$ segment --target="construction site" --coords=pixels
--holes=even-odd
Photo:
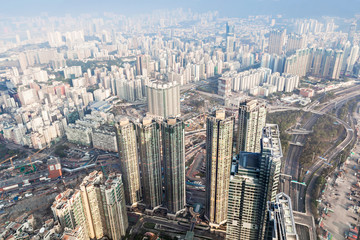
[[[18,155],[9,156],[4,160],[0,162],[0,232],[4,232],[15,233],[21,231],[20,227],[26,222],[30,221],[34,234],[38,234],[46,222],[53,219],[53,215],[50,209],[50,206],[56,196],[67,188],[74,188],[78,186],[85,175],[96,168],[104,172],[115,171],[119,168],[118,161],[118,156],[114,153],[109,153],[101,150],[81,147],[66,142],[65,158],[54,157],[55,146],[50,148],[45,147],[35,151],[28,150],[27,157],[18,157]],[[19,216],[23,216],[20,220]]]

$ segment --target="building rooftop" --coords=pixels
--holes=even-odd
[[[284,193],[280,193],[276,195],[276,203],[280,208],[282,210],[282,214],[278,217],[283,221],[281,223],[284,225],[280,226],[284,231],[285,229],[286,239],[293,240],[299,239],[296,232],[295,221],[294,221],[290,197]]]
[[[271,151],[272,155],[276,158],[280,158],[283,156],[282,152],[279,129],[277,124],[266,124],[265,128],[263,129],[262,142],[262,146],[263,150],[266,150]]]
[[[147,85],[149,88],[158,89],[166,89],[171,88],[177,86],[178,86],[177,82],[165,82],[157,80],[158,81],[152,81],[147,84]]]

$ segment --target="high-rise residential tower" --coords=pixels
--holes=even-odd
[[[334,55],[331,67],[332,72],[331,73],[331,78],[334,79],[339,79],[340,74],[343,60],[343,56],[344,52],[341,50],[336,50],[334,53]]]
[[[359,56],[359,47],[358,45],[354,45],[351,49],[349,59],[348,57],[346,71],[348,74],[352,74],[353,72],[354,66]]]
[[[235,38],[234,35],[230,35],[226,37],[226,53],[229,54],[233,53],[234,51]]]
[[[85,214],[83,207],[82,197],[80,190],[67,189],[67,190],[60,194],[56,197],[51,209],[54,215],[55,219],[59,220],[60,224],[63,228],[75,229],[80,226],[83,230],[82,237],[78,236],[78,239],[83,240],[87,240],[88,238],[87,224]]]
[[[86,176],[80,186],[80,189],[83,203],[83,207],[85,214],[87,222],[89,238],[94,239],[92,238],[100,239],[108,235],[107,229],[105,213],[103,206],[100,185],[103,179],[103,176],[101,172],[93,171],[90,175]]]
[[[141,123],[137,125],[138,142],[139,146],[139,150],[141,165],[142,179],[143,199],[145,204],[148,209],[152,209],[162,204],[162,186],[161,163],[161,158],[160,133],[161,129],[159,124],[152,119],[147,117],[143,119]]]
[[[121,174],[111,173],[106,180],[100,187],[104,202],[103,203],[104,210],[106,218],[106,222],[108,231],[108,238],[115,240],[119,240],[126,235],[126,231],[128,227],[128,221],[126,209],[125,198],[125,194]]]
[[[290,34],[288,37],[287,43],[286,46],[286,51],[289,52],[293,52],[299,49],[305,48],[306,44],[306,36],[304,35]]]
[[[351,23],[350,28],[349,26],[348,37],[349,41],[352,42],[354,41],[354,37],[356,33],[356,30],[357,26],[356,22],[352,22],[354,23]]]
[[[127,118],[122,118],[116,126],[119,156],[120,159],[121,171],[123,175],[123,181],[125,190],[126,204],[129,205],[134,205],[141,200],[141,194],[140,175],[138,157],[138,153],[136,133],[136,129],[134,123],[130,122]]]
[[[278,188],[278,178],[281,166],[281,149],[280,140],[278,137],[278,129],[276,125],[270,125],[264,129],[262,141],[262,149],[261,153],[241,152],[233,163],[231,170],[231,174],[229,186],[228,216],[227,225],[227,232],[226,239],[256,240],[264,238],[266,218],[267,202],[275,199]]]
[[[206,212],[205,214],[211,225],[216,227],[226,222],[227,217],[229,181],[232,157],[232,148],[234,124],[234,117],[226,117],[226,114],[224,110],[217,110],[215,116],[208,117],[207,122],[206,155]]]
[[[168,209],[169,213],[175,214],[184,208],[186,203],[185,180],[185,155],[184,132],[184,123],[180,119],[174,118],[167,118],[162,124],[162,137],[163,153],[164,175],[165,197],[165,205]]]
[[[265,126],[266,116],[266,107],[264,103],[261,103],[256,100],[250,100],[252,101],[247,101],[240,104],[238,122],[237,140],[236,153],[240,153],[241,151],[252,152],[260,152],[260,141],[262,134],[262,130]]]
[[[72,229],[72,233],[76,233],[76,239],[84,240],[93,239],[100,239],[104,237],[108,237],[115,240],[120,240],[126,233],[128,222],[126,210],[124,191],[121,174],[112,173],[105,179],[102,172],[94,171],[84,178],[80,186],[80,190],[73,190],[69,189],[57,196],[54,203],[51,208],[56,219],[58,219],[62,227]]]
[[[176,117],[180,116],[180,88],[177,82],[173,82],[165,83],[155,82],[151,82],[147,84],[147,98],[149,115],[160,118]]]
[[[312,55],[312,50],[308,48],[304,49],[299,49],[292,55],[286,58],[284,66],[284,73],[288,73],[300,76],[300,77],[304,76],[309,72],[312,60],[311,61]]]
[[[269,51],[267,51],[271,54],[276,54],[281,55],[282,53],[282,49],[284,44],[286,32],[286,30],[274,30],[270,32],[269,39]]]

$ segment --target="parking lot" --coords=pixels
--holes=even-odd
[[[358,216],[358,207],[360,204],[360,189],[358,177],[358,171],[359,169],[357,161],[360,157],[355,152],[359,152],[360,148],[358,144],[354,149],[354,155],[350,158],[349,158],[341,171],[339,171],[329,179],[323,195],[321,205],[322,213],[321,217],[323,218],[321,225],[328,231],[333,235],[333,239],[345,239],[345,235],[349,230],[352,224],[356,224]]]

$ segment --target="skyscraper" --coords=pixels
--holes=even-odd
[[[354,45],[351,49],[349,59],[348,57],[346,71],[348,74],[352,74],[353,72],[354,66],[359,56],[359,47],[358,45]]]
[[[175,82],[165,83],[154,82],[150,82],[147,86],[147,92],[148,110],[150,115],[156,117],[163,118],[172,117],[176,117],[180,116],[180,89],[179,85]]]
[[[162,124],[162,136],[163,152],[164,174],[165,198],[165,204],[168,209],[169,213],[175,214],[184,208],[186,203],[185,180],[185,156],[184,133],[184,123],[180,119],[172,118],[167,118]]]
[[[154,121],[150,118],[145,118],[142,120],[142,124],[138,124],[137,127],[139,150],[141,165],[142,178],[143,198],[145,204],[147,208],[152,209],[162,204],[162,184],[161,167],[160,134],[160,127],[158,123]]]
[[[297,234],[293,214],[291,202],[291,198],[286,194],[282,192],[276,195],[276,201],[268,202],[267,207],[267,224],[265,236],[264,240],[285,240],[289,239],[298,240],[299,238]]]
[[[277,190],[278,172],[281,166],[281,149],[280,140],[278,137],[278,127],[275,125],[265,128],[262,140],[262,149],[261,153],[257,153],[241,152],[233,163],[231,170],[231,174],[229,186],[229,193],[227,231],[226,239],[231,239],[254,240],[263,239],[265,231],[266,213],[267,202],[275,198]]]
[[[136,74],[138,75],[142,75],[146,76],[148,73],[148,65],[150,61],[150,56],[148,55],[139,55],[138,57],[137,55],[136,68]]]
[[[76,235],[76,239],[86,240],[89,239],[100,239],[104,237],[109,237],[110,239],[119,240],[125,235],[128,225],[123,184],[122,183],[121,174],[111,173],[107,179],[105,179],[102,172],[94,171],[84,178],[80,186],[80,190],[73,190],[69,189],[57,196],[54,203],[51,208],[56,219],[58,219],[63,228],[68,228],[73,230],[70,235]]]
[[[286,30],[273,30],[270,32],[269,39],[269,48],[268,52],[271,54],[276,54],[281,55],[282,53],[282,49],[284,44],[286,32]]]
[[[353,42],[354,38],[355,33],[356,35],[356,30],[357,26],[356,22],[355,22],[351,23],[351,24],[349,28],[348,34],[348,38],[350,42]]]
[[[325,50],[322,48],[316,48],[318,49],[314,50],[313,55],[312,72],[311,70],[312,74],[313,74],[317,76],[321,74],[322,66],[322,61]]]
[[[123,185],[122,178],[121,174],[111,173],[105,183],[100,186],[102,195],[104,200],[103,204],[105,213],[108,232],[108,238],[115,240],[120,240],[125,234],[126,236],[126,231],[128,227],[128,221],[126,209],[124,188]]]
[[[117,130],[117,137],[119,154],[121,169],[123,176],[123,180],[125,191],[126,204],[133,205],[137,203],[141,198],[141,194],[140,175],[139,168],[137,143],[135,127],[134,123],[130,122],[127,118],[122,118],[116,126]]]
[[[229,25],[227,21],[226,23],[226,36],[233,35],[234,33],[234,26],[233,25]]]
[[[323,56],[322,63],[322,77],[329,77],[331,74],[331,64],[333,60],[333,50],[331,49],[326,49]]]
[[[227,216],[228,191],[229,185],[230,172],[232,157],[232,149],[234,122],[234,117],[228,117],[226,118],[224,110],[217,110],[215,116],[210,117],[207,119],[206,158],[206,215],[211,225],[216,227],[226,222]]]
[[[80,186],[80,189],[83,203],[83,207],[87,221],[88,230],[89,238],[93,238],[100,239],[107,236],[107,230],[105,212],[103,207],[101,191],[100,187],[99,187],[103,179],[103,176],[101,172],[93,171],[90,175],[86,176]]]
[[[64,228],[76,229],[78,227],[82,228],[84,234],[78,239],[84,240],[88,240],[87,224],[85,214],[84,212],[82,199],[80,190],[67,189],[67,190],[60,194],[56,197],[51,209],[54,215],[55,219],[59,220],[61,226]]]
[[[344,52],[341,50],[336,50],[334,53],[334,55],[331,67],[332,67],[332,71],[331,76],[332,79],[339,79],[341,69],[343,60],[343,56]]]
[[[301,49],[305,47],[306,45],[306,36],[304,35],[290,34],[288,37],[287,43],[286,46],[286,51],[289,52],[293,52],[299,49]]]
[[[272,177],[273,181],[271,193],[272,193],[271,197],[271,201],[275,201],[276,193],[278,192],[279,186],[279,178],[281,171],[281,160],[283,156],[280,138],[280,134],[279,129],[277,124],[271,124],[267,123],[262,133],[262,141],[261,139],[262,144],[261,146],[263,155],[265,153],[269,154],[272,158],[275,166],[275,171]]]
[[[226,37],[226,53],[229,54],[233,53],[234,52],[234,48],[235,38],[233,35],[230,35]]]
[[[347,65],[350,55],[352,46],[350,42],[351,41],[348,41],[343,45],[342,50],[344,51],[342,64],[341,68],[341,72],[345,73],[346,71]]]
[[[260,152],[260,141],[262,134],[262,130],[265,126],[266,116],[266,107],[264,103],[261,103],[256,100],[252,100],[250,101],[246,101],[240,104],[238,122],[237,140],[236,153],[240,153],[241,151],[254,152]]]
[[[292,55],[286,58],[284,67],[284,71],[285,73],[289,73],[300,76],[301,77],[306,75],[309,71],[311,64],[312,51],[308,48],[304,49],[300,49],[296,50],[295,54]]]

